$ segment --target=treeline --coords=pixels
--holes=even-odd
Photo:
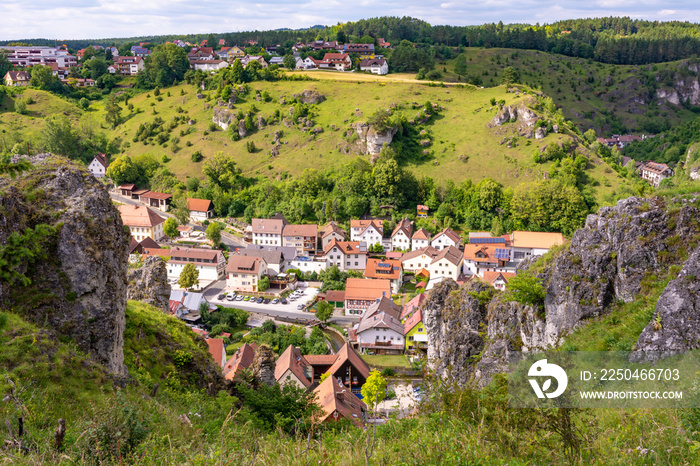
[[[700,119],[697,118],[691,122],[676,126],[653,138],[648,138],[642,141],[636,141],[624,147],[621,151],[622,155],[630,157],[638,161],[643,161],[652,160],[657,162],[669,164],[671,167],[675,167],[679,161],[685,161],[688,147],[694,143],[700,141]]]

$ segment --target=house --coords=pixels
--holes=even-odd
[[[384,296],[375,300],[365,311],[360,321],[354,328],[354,334],[360,350],[386,354],[399,354],[404,352],[404,325],[400,322],[401,307],[393,302],[390,297]]]
[[[165,222],[165,218],[161,217],[150,208],[145,206],[119,205],[117,207],[120,213],[122,221],[125,226],[129,227],[131,235],[138,241],[140,241],[147,237],[149,237],[157,241],[164,237],[163,226]]]
[[[310,388],[314,380],[314,374],[313,367],[309,364],[301,353],[300,348],[290,345],[280,356],[276,361],[275,370],[275,379],[280,385],[284,385],[290,383],[304,389]]]
[[[294,247],[296,251],[296,255],[300,257],[307,257],[314,256],[316,252],[318,240],[318,227],[314,224],[306,224],[304,225],[285,225],[282,234],[282,245],[288,247]]]
[[[186,264],[194,264],[199,273],[199,286],[203,288],[208,282],[212,282],[224,278],[226,267],[226,260],[221,250],[198,249],[196,248],[175,246],[170,249],[170,258],[167,263],[168,275],[168,279],[179,279],[181,273]]]
[[[57,63],[53,62],[48,64],[52,71],[52,74],[62,80],[68,78],[70,72],[70,68],[60,67]]]
[[[463,272],[466,275],[476,275],[483,278],[485,272],[514,272],[516,264],[510,260],[512,248],[506,246],[506,244],[510,245],[510,243],[499,243],[501,242],[485,243],[481,242],[473,243],[470,237],[470,244],[465,245],[463,257],[464,257]]]
[[[511,235],[512,253],[511,260],[515,262],[519,262],[528,257],[533,256],[539,256],[545,254],[553,247],[564,243],[564,239],[562,233],[537,232],[513,231]]]
[[[69,53],[65,48],[58,47],[38,46],[0,46],[0,54],[3,54],[12,65],[18,67],[30,67],[34,65],[38,65],[51,66],[51,63],[55,63],[62,68],[68,68],[77,66],[77,58]]]
[[[190,324],[198,323],[201,319],[200,310],[205,306],[210,312],[216,308],[207,301],[202,293],[179,290],[171,290],[169,298],[169,308],[170,314]]]
[[[350,242],[333,240],[324,251],[324,255],[327,267],[337,266],[341,271],[352,270],[365,270],[367,262],[367,247],[365,242]]]
[[[253,363],[255,357],[255,353],[258,347],[257,343],[244,343],[225,364],[223,370],[224,378],[228,380],[233,380],[239,376],[244,369],[248,369]]]
[[[145,69],[145,64],[143,59],[139,56],[121,56],[116,58],[114,62],[114,66],[116,66],[116,72],[123,75],[137,75],[141,71]]]
[[[333,305],[334,308],[343,308],[345,299],[345,290],[329,290],[324,293],[319,293],[318,296],[319,300],[323,300]]]
[[[379,47],[384,48],[390,48],[391,44],[390,43],[385,41],[385,39],[381,38],[377,38],[377,43]]]
[[[380,58],[382,59],[374,58],[370,58],[364,59],[360,62],[360,71],[367,71],[373,74],[384,75],[388,74],[388,64],[386,59]]]
[[[367,220],[351,220],[350,225],[351,241],[363,241],[370,246],[378,244],[382,244],[383,232],[383,221],[376,219],[369,219]]]
[[[321,61],[322,60],[317,60],[312,57],[309,56],[302,60],[300,61],[302,62],[297,61],[297,66],[296,64],[297,69],[317,69],[318,65]]]
[[[283,59],[284,61],[283,57],[276,56],[278,57],[271,57],[269,64],[272,65],[276,65],[281,67],[284,66]]]
[[[213,60],[191,60],[191,65],[194,70],[209,71],[214,72],[224,68],[226,68],[230,65],[227,61],[223,60],[211,59]]]
[[[517,273],[497,272],[491,271],[487,271],[483,273],[483,280],[492,286],[497,290],[504,291],[509,280],[514,277]]]
[[[414,352],[418,350],[427,352],[428,336],[423,320],[422,309],[419,308],[408,317],[404,324],[405,346],[405,350],[408,352]]]
[[[200,222],[208,219],[214,217],[214,207],[212,201],[207,199],[186,198],[187,207],[190,212],[190,219],[194,222],[198,221]]]
[[[231,62],[236,59],[242,59],[246,55],[244,50],[237,46],[232,46],[228,51],[227,56],[228,54],[228,60]]]
[[[158,249],[161,247],[160,246],[156,241],[149,237],[145,238],[139,242],[139,246],[140,245],[142,250],[151,249]]]
[[[438,255],[439,251],[431,246],[427,246],[427,247],[411,251],[406,253],[401,257],[401,261],[404,272],[410,272],[415,273],[423,269],[427,269],[434,258]]]
[[[135,57],[139,57],[140,58],[150,56],[151,52],[149,49],[142,46],[132,46],[130,50]]]
[[[106,156],[103,154],[97,154],[88,166],[88,170],[97,178],[103,178],[109,165]]]
[[[247,55],[241,59],[241,62],[245,68],[248,64],[254,61],[256,61],[260,64],[262,68],[267,68],[268,64],[265,59],[261,56],[251,55]]]
[[[96,83],[95,81],[89,78],[70,78],[66,79],[61,79],[61,83],[75,87],[94,87]]]
[[[226,353],[224,344],[224,340],[221,338],[209,338],[205,340],[208,346],[209,352],[212,356],[214,360],[219,367],[223,369],[226,363]]]
[[[406,322],[407,319],[414,314],[415,311],[419,309],[422,304],[427,298],[425,294],[420,293],[404,305],[400,318],[401,322]]]
[[[193,48],[187,55],[188,60],[189,60],[191,65],[195,62],[208,61],[212,61],[216,59],[216,55],[211,47],[201,47],[197,48]]]
[[[224,39],[220,39],[218,42],[218,46],[221,47],[226,46],[226,40]]]
[[[391,250],[402,250],[407,251],[411,250],[411,240],[413,232],[413,224],[408,218],[403,218],[396,226],[391,235]]]
[[[129,253],[130,257],[132,254],[139,255],[139,256],[143,254],[143,247],[139,241],[138,241],[133,237],[130,238]]]
[[[337,47],[337,50],[346,54],[358,54],[361,60],[371,59],[375,59],[375,49],[374,44],[369,44],[349,43]]]
[[[247,248],[239,248],[236,252],[238,255],[250,257],[258,257],[263,259],[265,263],[265,268],[262,272],[263,275],[276,275],[281,273],[285,270],[287,263],[293,259],[296,255],[295,252],[285,254],[285,250],[290,249],[291,248],[273,247],[257,247],[254,245],[248,245]]]
[[[431,245],[434,249],[440,250],[450,246],[459,247],[461,240],[460,236],[455,232],[449,228],[446,228],[432,238]]]
[[[253,244],[260,245],[282,246],[282,236],[283,230],[287,222],[284,218],[275,218],[271,219],[252,219],[252,236]]]
[[[321,236],[321,249],[325,251],[326,248],[329,243],[334,240],[341,241],[346,241],[346,233],[334,222],[332,221],[322,228],[319,233]]]
[[[194,227],[187,225],[178,225],[177,229],[179,233],[179,237],[185,238],[189,238],[191,233],[194,231]]]
[[[431,234],[425,228],[420,228],[413,233],[411,240],[411,251],[428,247],[430,244]]]
[[[464,257],[462,252],[456,246],[448,246],[441,250],[433,259],[427,268],[430,274],[430,279],[433,280],[440,277],[457,280],[462,272],[463,259]]]
[[[229,57],[229,51],[232,47],[223,47],[219,50],[215,52],[218,58],[222,60],[228,61]]]
[[[226,273],[226,284],[228,289],[240,292],[256,292],[258,289],[258,284],[268,266],[262,257],[254,257],[242,255],[231,255],[225,269]]]
[[[418,218],[427,218],[428,213],[429,211],[429,207],[424,205],[417,205],[417,214]]]
[[[348,278],[346,283],[345,296],[345,311],[346,315],[360,315],[379,298],[391,296],[391,284],[389,280],[382,279]]]
[[[24,86],[28,86],[30,82],[31,77],[29,73],[25,71],[8,71],[4,77],[4,85],[11,87]]]
[[[653,187],[658,187],[661,181],[674,176],[674,170],[663,163],[658,163],[649,161],[641,165],[640,169],[641,177],[649,182]]]
[[[317,41],[307,43],[307,44],[301,46],[309,48],[313,50],[336,50],[339,46],[337,41],[330,41],[315,40]]]
[[[149,206],[160,210],[164,212],[167,212],[169,206],[172,198],[172,194],[163,193],[147,190],[141,190],[139,191],[132,191],[132,197],[137,194],[139,202],[143,203]]]
[[[398,294],[403,282],[403,274],[400,260],[396,259],[387,259],[383,260],[375,258],[369,258],[367,262],[364,274],[364,278],[377,279],[386,279],[390,280],[392,293]]]
[[[333,69],[339,71],[346,71],[352,69],[352,61],[350,57],[347,53],[326,53],[323,58],[318,64],[318,69]]]
[[[149,249],[143,248],[143,255],[142,259],[144,260],[150,256],[157,257],[161,257],[166,263],[170,256],[170,249],[163,249],[157,248]]]
[[[366,419],[366,414],[367,408],[364,402],[350,392],[348,387],[346,387],[341,380],[331,376],[319,384],[313,391],[316,396],[317,402],[321,409],[319,417],[319,421],[323,423],[328,422],[336,422],[342,419],[347,419],[358,427],[362,427]]]

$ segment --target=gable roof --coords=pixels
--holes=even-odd
[[[404,335],[407,334],[418,324],[422,322],[422,309],[419,309],[410,316],[406,321],[404,325]]]
[[[345,232],[334,222],[330,222],[319,231],[321,235],[323,239],[330,234],[335,233],[339,235],[343,238],[347,238]]]
[[[230,255],[226,268],[226,272],[239,273],[250,273],[259,274],[263,265],[263,259],[259,257],[253,257],[242,255]]]
[[[328,243],[324,251],[324,255],[326,255],[336,246],[344,255],[351,254],[367,254],[367,250],[366,246],[364,242],[350,241],[339,241],[335,239]]]
[[[497,272],[485,271],[483,274],[483,280],[488,283],[492,285],[499,277],[503,279],[506,283],[517,274],[513,273],[501,272]]]
[[[345,298],[347,300],[375,300],[384,296],[391,296],[391,284],[389,280],[383,279],[348,278],[346,283]]]
[[[273,265],[280,265],[283,261],[283,256],[282,252],[278,250],[256,249],[247,249],[240,248],[237,255],[249,257],[255,257],[262,258],[266,264]]]
[[[420,229],[416,230],[412,237],[413,240],[425,240],[430,241],[431,234],[425,229],[423,228],[418,228]]]
[[[254,343],[244,343],[224,365],[224,377],[228,380],[232,380],[239,375],[242,370],[251,366],[255,357],[255,351],[258,347],[258,345]]]
[[[379,66],[379,67],[383,66],[387,63],[385,59],[379,59],[375,58],[373,59],[365,59],[360,62],[360,67],[368,67]]]
[[[148,207],[139,205],[119,205],[118,207],[123,224],[132,227],[152,227],[165,222],[165,218],[161,217]]]
[[[294,224],[284,226],[283,231],[283,236],[304,236],[309,237],[313,236],[316,237],[318,233],[318,229],[317,225],[313,224]]]
[[[191,247],[185,247],[175,246],[170,249],[171,253],[171,260],[176,261],[183,261],[198,260],[210,261],[216,263],[218,263],[222,254],[221,250],[200,249]]]
[[[288,348],[284,351],[276,361],[275,372],[275,378],[279,383],[280,380],[287,370],[290,370],[299,380],[307,388],[311,386],[311,381],[306,376],[304,368],[310,366],[301,353],[300,349],[290,344]]]
[[[131,254],[135,252],[141,253],[143,252],[143,248],[139,242],[132,236],[130,239],[129,252]]]
[[[159,249],[160,245],[150,237],[145,237],[139,244],[145,249]]]
[[[186,200],[187,204],[187,208],[191,211],[206,212],[214,209],[213,204],[211,200],[205,199],[187,198]]]
[[[420,293],[404,305],[400,318],[402,320],[406,317],[412,315],[416,309],[419,309],[421,305],[427,298],[425,294]]]
[[[512,235],[511,234],[513,248],[514,247],[548,249],[556,245],[560,245],[564,243],[563,233],[538,232],[520,231],[513,231]]]
[[[339,370],[346,361],[349,361],[352,365],[365,379],[369,377],[370,373],[370,369],[366,362],[361,357],[350,345],[350,343],[346,342],[337,353],[337,358],[335,362],[328,371],[332,374]]]
[[[101,164],[105,169],[105,170],[108,168],[109,164],[108,162],[105,154],[97,153],[99,154],[96,154],[93,160],[94,160]]]
[[[464,259],[476,262],[493,263],[497,263],[498,259],[496,257],[496,249],[506,249],[511,250],[507,248],[502,244],[497,243],[495,244],[471,243],[464,246]]]
[[[5,80],[9,75],[9,77],[13,82],[20,81],[29,81],[30,79],[30,75],[28,72],[24,71],[8,71],[5,76]]]
[[[143,255],[146,256],[154,256],[163,258],[165,260],[169,259],[170,255],[170,249],[164,249],[158,248],[148,249],[144,248],[143,251]]]
[[[266,233],[271,234],[282,235],[283,229],[286,222],[282,219],[252,219],[252,233]]]
[[[350,220],[350,228],[358,228],[363,230],[363,233],[370,225],[374,227],[378,232],[383,233],[383,221],[376,219],[367,219],[363,220]]]
[[[455,244],[459,244],[461,240],[461,238],[458,234],[448,227],[444,229],[433,238],[433,242],[439,238],[444,235],[448,238],[452,240]]]
[[[396,319],[399,319],[402,309],[400,305],[396,304],[389,297],[383,296],[385,297],[379,298],[366,309],[362,316],[362,320],[375,314],[384,313],[388,314]]]
[[[400,335],[404,335],[404,327],[398,319],[398,315],[395,317],[391,314],[387,312],[379,312],[369,315],[363,315],[355,334],[359,334],[368,330],[380,328],[388,329],[393,331]]]
[[[438,255],[433,258],[431,264],[439,261],[445,259],[451,263],[458,266],[463,259],[463,254],[456,246],[450,246],[439,251]]]
[[[383,260],[375,258],[368,258],[366,268],[364,274],[365,278],[384,278],[392,280],[398,280],[401,275],[401,264],[400,260],[394,259],[387,259]]]
[[[438,255],[439,251],[431,246],[425,246],[427,247],[417,249],[406,253],[402,255],[401,260],[402,263],[409,260],[419,257],[424,254],[432,259]]]
[[[412,236],[413,228],[413,224],[407,218],[403,218],[396,226],[391,235],[391,239],[400,232],[403,232],[406,237],[410,239]]]
[[[222,338],[210,338],[206,340],[206,342],[210,353],[219,366],[221,366],[221,362],[225,356],[224,342]]]
[[[363,413],[366,409],[366,404],[356,396],[337,379],[331,376],[326,379],[314,389],[318,403],[323,412],[320,416],[321,423],[326,420],[336,412],[349,420],[354,424],[361,427],[364,420]]]
[[[343,290],[329,290],[325,292],[326,298],[326,300],[330,302],[343,302],[345,299],[345,291]]]

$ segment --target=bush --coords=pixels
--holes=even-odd
[[[249,141],[247,142],[246,143],[246,149],[248,153],[255,153],[257,149],[253,141]]]
[[[19,99],[18,98],[15,102],[14,109],[16,113],[21,114],[23,115],[27,113],[26,101]]]
[[[386,377],[390,377],[395,375],[395,371],[391,368],[387,367],[388,368],[384,368],[381,372],[382,375]]]
[[[81,109],[86,110],[89,108],[90,103],[87,98],[84,97],[79,100],[78,105]]]
[[[218,130],[219,127],[214,123],[212,122],[210,122],[208,128],[210,132],[214,132]]]
[[[204,158],[200,151],[195,151],[191,156],[191,161],[197,163],[197,162],[201,162],[203,159]]]

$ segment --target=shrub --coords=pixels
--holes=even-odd
[[[204,157],[200,151],[195,151],[191,156],[191,160],[196,163],[202,161]]]
[[[253,141],[250,141],[246,142],[246,149],[248,153],[252,153],[256,152],[257,149]]]
[[[23,115],[27,113],[27,109],[25,100],[17,99],[15,102],[14,108],[16,113],[21,114]]]

